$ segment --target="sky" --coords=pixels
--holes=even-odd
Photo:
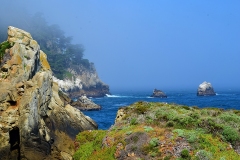
[[[203,81],[207,81],[211,83],[216,91],[223,89],[240,90],[240,0],[234,0],[229,1],[223,0],[186,0],[182,1],[178,0],[109,0],[37,0],[1,0],[6,6],[6,16],[10,11],[13,15],[17,7],[22,7],[32,14],[41,11],[49,24],[58,24],[67,36],[72,36],[74,43],[83,44],[85,49],[84,56],[94,63],[99,76],[102,81],[110,86],[110,90],[152,90],[155,88],[165,90],[189,89],[196,91],[198,87]]]

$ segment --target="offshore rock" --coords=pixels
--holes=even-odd
[[[80,97],[79,98],[78,100],[71,103],[72,106],[78,109],[83,110],[100,110],[101,108],[101,107],[93,102],[84,95]]]
[[[163,91],[156,89],[154,89],[153,92],[154,93],[150,96],[152,97],[165,98],[167,98],[167,96]]]
[[[215,93],[213,88],[211,84],[211,83],[204,81],[203,83],[199,85],[197,92],[197,96],[213,96],[217,94]]]
[[[36,41],[32,39],[30,34],[20,29],[10,26],[8,29],[8,41],[12,46],[6,51],[4,57],[8,55],[8,57],[1,66],[0,73],[0,159],[56,159],[66,159],[66,157],[70,158],[74,152],[74,139],[77,133],[84,130],[88,130],[97,129],[97,124],[91,119],[83,114],[82,112],[63,101],[61,96],[59,96],[59,85],[53,82],[52,72],[48,62],[46,54],[40,50],[40,47]]]

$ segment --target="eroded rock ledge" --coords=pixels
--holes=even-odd
[[[76,134],[84,130],[88,130],[97,129],[97,124],[90,118],[75,108],[63,101],[59,94],[59,89],[57,83],[53,83],[52,72],[48,63],[46,54],[40,50],[40,47],[36,41],[32,39],[31,35],[29,33],[17,28],[9,26],[8,31],[8,41],[11,45],[4,55],[10,57],[1,65],[0,76],[0,149],[0,155],[1,159],[37,159],[71,159],[74,152],[74,139]]]

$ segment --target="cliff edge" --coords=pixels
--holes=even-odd
[[[59,95],[59,87],[53,80],[52,72],[45,53],[39,49],[40,47],[37,42],[33,39],[29,33],[17,28],[10,26],[8,29],[8,40],[0,44],[1,52],[4,48],[4,53],[1,53],[0,78],[0,155],[1,159],[71,159],[74,152],[74,139],[76,134],[84,130],[88,130],[97,129],[97,124],[90,118],[86,116],[81,112],[70,105],[64,103]]]
[[[110,94],[109,90],[109,86],[101,81],[98,75],[93,63],[89,63],[91,64],[87,68],[82,65],[73,65],[69,68],[68,69],[68,76],[67,76],[62,80],[58,79],[54,76],[54,81],[58,83],[59,87],[65,92],[72,98],[80,97],[84,95],[88,97],[103,97],[107,94]]]

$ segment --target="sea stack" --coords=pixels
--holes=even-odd
[[[197,96],[215,96],[216,94],[214,91],[213,87],[212,87],[211,83],[204,81],[203,83],[199,85],[197,92]]]
[[[79,98],[78,100],[71,103],[72,106],[80,110],[86,111],[86,110],[90,111],[91,110],[100,110],[101,108],[101,107],[93,102],[93,101],[86,97],[86,95],[84,95],[80,97]]]
[[[43,159],[71,159],[74,152],[74,140],[77,134],[84,130],[90,130],[97,129],[97,124],[90,118],[77,109],[68,104],[67,100],[63,101],[59,91],[58,84],[53,82],[53,78],[51,68],[47,60],[47,55],[41,50],[38,44],[29,33],[20,29],[10,26],[8,29],[8,39],[0,45],[1,52],[0,71],[0,159],[34,159],[38,160]],[[1,53],[3,49],[5,53]]]
[[[167,96],[163,91],[156,89],[154,89],[153,92],[154,93],[150,96],[152,97],[165,98],[167,98]]]

